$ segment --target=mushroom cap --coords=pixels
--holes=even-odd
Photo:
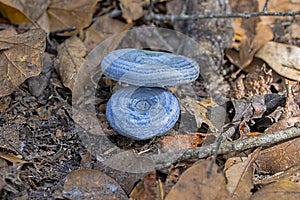
[[[103,73],[109,78],[118,81],[137,86],[154,87],[168,87],[191,82],[197,79],[200,71],[197,62],[189,58],[183,56],[169,53],[153,51],[132,49],[120,49],[109,52],[103,59],[101,65]]]
[[[108,102],[106,110],[106,116],[112,128],[122,135],[137,140],[143,140],[164,134],[166,132],[174,126],[179,117],[180,109],[177,98],[173,94],[162,88],[139,87],[131,86],[126,88],[123,88],[114,93]]]

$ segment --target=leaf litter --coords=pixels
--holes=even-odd
[[[211,175],[207,177],[207,171],[211,163],[210,159],[198,159],[194,157],[177,162],[178,156],[173,152],[214,145],[219,130],[223,128],[218,117],[210,115],[214,111],[227,117],[221,123],[237,124],[235,133],[227,142],[246,139],[257,134],[268,134],[296,126],[299,121],[299,110],[300,101],[297,57],[299,46],[299,24],[290,17],[255,17],[248,19],[233,19],[233,29],[229,19],[213,19],[165,22],[159,21],[154,23],[159,26],[173,28],[178,31],[184,32],[198,41],[203,49],[198,62],[222,73],[216,74],[207,74],[207,86],[199,80],[192,86],[197,96],[179,100],[185,105],[185,113],[189,120],[178,126],[184,131],[176,136],[176,128],[163,137],[143,142],[130,141],[120,137],[108,126],[103,112],[114,82],[102,80],[98,83],[101,94],[96,99],[95,105],[101,108],[97,112],[98,120],[88,113],[82,113],[79,117],[72,119],[70,100],[74,87],[74,81],[88,53],[98,44],[114,34],[145,23],[142,19],[149,11],[148,2],[130,0],[111,3],[106,1],[81,1],[80,3],[70,0],[62,2],[48,1],[27,1],[23,4],[6,0],[0,2],[0,11],[5,22],[10,24],[23,23],[19,27],[11,25],[0,32],[1,80],[0,123],[1,127],[0,194],[3,198],[17,197],[26,199],[41,198],[46,194],[48,199],[88,199],[92,197],[98,199],[176,199],[180,197],[194,199],[220,199],[237,198],[250,199],[279,197],[288,194],[290,199],[299,199],[298,186],[295,182],[296,175],[299,171],[298,149],[299,137],[256,151],[233,152],[217,156],[217,162],[212,165]],[[202,1],[189,2],[185,5],[174,1],[159,1],[150,6],[154,13],[180,14],[184,10],[189,14],[216,13],[226,13],[228,8],[235,12],[260,12],[266,1],[249,1],[241,0],[225,6],[220,2],[203,3]],[[288,11],[299,10],[299,3],[287,0],[269,1],[268,11]],[[167,167],[158,166],[146,157],[147,152],[167,153],[172,163]],[[110,147],[112,141],[118,144],[118,148],[108,148],[105,155],[97,154],[98,143],[107,134]],[[176,47],[176,42],[171,38],[166,42],[160,34],[152,35],[142,32],[138,36],[151,46],[149,37],[159,37],[159,43],[168,43]],[[111,169],[107,167],[96,167],[105,156],[112,156],[105,161],[112,164],[120,161],[124,164]],[[99,121],[104,128],[100,135],[82,133],[93,128]],[[269,185],[262,184],[270,175],[286,174],[285,179],[277,176],[276,182]],[[122,172],[132,166],[150,172],[137,175],[130,171]],[[211,91],[212,97],[222,96],[230,87],[231,91],[226,93],[226,99],[208,99],[207,91]],[[172,88],[174,94],[187,95],[182,88]],[[74,126],[78,120],[87,120],[83,127]],[[111,48],[123,45],[121,36]],[[289,178],[288,171],[293,169],[294,178]],[[45,52],[46,42],[53,52]],[[42,29],[35,27],[31,22],[38,24]],[[188,51],[184,43],[182,52]],[[51,60],[51,55],[55,60],[55,65]],[[233,30],[235,41],[232,43]],[[112,155],[108,152],[120,152]],[[120,149],[127,150],[121,154]],[[89,162],[82,161],[89,158]]]

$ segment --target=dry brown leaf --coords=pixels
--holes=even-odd
[[[298,0],[273,0],[269,2],[267,11],[270,12],[281,12],[296,11],[300,10],[300,1]],[[277,19],[284,20],[291,19],[294,17],[290,16],[263,16],[265,17],[260,17],[264,24],[273,24]],[[265,4],[266,0],[258,0],[258,7],[260,11],[262,11]]]
[[[271,93],[271,91],[270,86],[273,80],[273,74],[271,69],[267,69],[266,64],[262,64],[264,62],[257,58],[255,58],[251,64],[257,63],[259,65],[252,68],[253,71],[250,72],[246,75],[241,75],[233,82],[231,90],[229,92],[230,96],[236,99],[240,99],[246,97],[250,97],[256,95],[266,94]],[[233,52],[232,50],[228,50],[225,52],[230,53],[228,52]],[[231,53],[231,55],[237,55],[232,53]],[[247,69],[251,68],[249,66]]]
[[[76,170],[67,175],[64,185],[63,190],[63,194],[65,198],[72,199],[87,199],[85,200],[94,199],[110,200],[117,199],[115,200],[124,199],[128,199],[125,193],[118,183],[114,180],[105,174],[97,170],[81,169],[80,170]]]
[[[9,108],[10,104],[12,101],[11,97],[9,96],[5,96],[7,97],[0,98],[0,113],[4,113],[7,108]]]
[[[74,84],[78,72],[82,66],[84,64],[85,60],[84,58],[87,52],[87,51],[83,43],[78,37],[74,36],[68,39],[63,43],[58,46],[58,63],[57,70],[60,75],[61,78],[64,85],[72,90],[73,90]]]
[[[211,99],[207,100],[201,102],[189,97],[186,98],[186,99],[188,106],[191,110],[195,117],[197,124],[197,128],[201,128],[202,123],[206,123],[209,126],[210,130],[217,131],[215,130],[220,130],[220,128],[224,125],[225,117],[225,110],[215,102]]]
[[[291,181],[287,180],[280,180],[280,181],[264,186],[263,188],[252,195],[250,199],[253,200],[277,200],[282,199],[295,200],[299,200],[300,198],[300,186],[297,184]]]
[[[32,22],[24,12],[23,5],[20,1],[5,0],[1,0],[0,5],[0,12],[2,16],[8,19],[10,23],[21,23]],[[36,10],[35,11],[36,13]]]
[[[295,38],[299,39],[300,37],[300,24],[299,23],[295,24],[297,23],[293,23],[290,28],[291,30],[291,35],[294,39]]]
[[[225,166],[225,172],[227,180],[227,188],[231,194],[232,199],[249,199],[252,194],[251,190],[253,187],[253,170],[252,165],[257,156],[258,156],[259,150],[257,150],[250,155],[249,154],[248,158],[239,157],[237,158],[230,158],[226,161]]]
[[[162,198],[158,198],[160,193],[159,189],[158,185],[159,186],[158,182],[156,179],[156,171],[152,171],[154,172],[151,172],[144,177],[141,182],[140,181],[132,191],[130,195],[130,197],[131,199],[146,200],[163,199]]]
[[[260,154],[257,159],[256,162],[259,166],[261,170],[274,174],[288,169],[300,163],[300,138],[295,138],[295,139],[287,141],[261,151]]]
[[[249,65],[252,61],[254,56],[258,49],[259,49],[265,44],[274,38],[272,30],[268,24],[266,24],[260,20],[260,17],[253,17],[249,19],[235,19],[234,22],[235,38],[241,42],[237,44],[236,43],[232,44],[240,50],[238,59],[234,60],[234,64],[243,69]],[[257,12],[259,11],[257,2],[253,0],[250,1],[246,0],[235,1],[231,0],[231,7],[234,12]]]
[[[138,155],[134,153],[130,150],[121,152],[118,153],[113,155],[102,163],[114,169],[125,172],[134,173],[147,173],[152,171],[155,169],[155,165],[153,161],[150,157],[146,156]]]
[[[256,57],[260,58],[267,62],[270,67],[280,75],[293,80],[300,81],[300,61],[299,57],[300,53],[300,48],[292,45],[283,44],[274,42],[269,42],[263,46],[256,54]]]
[[[33,76],[37,76],[41,71],[42,55],[45,49],[46,44],[45,39],[45,34],[42,30],[38,29],[34,29],[22,34],[14,34],[10,31],[1,31],[0,34],[0,74],[0,97],[10,94],[11,92],[28,78]]]
[[[82,34],[83,28],[84,28],[90,25],[94,11],[96,5],[98,1],[96,0],[86,0],[82,1],[74,0],[66,0],[64,1],[52,0],[47,10],[48,17],[49,23],[49,31],[61,30],[63,29],[70,28],[75,26],[77,28],[77,32],[79,32],[81,36]],[[68,35],[73,35],[74,33],[75,32],[70,32],[68,33],[64,33]]]
[[[210,200],[215,199],[222,200],[229,199],[230,195],[226,187],[225,179],[222,173],[218,173],[217,170],[218,168],[216,164],[213,165],[212,173],[208,178],[206,173],[211,160],[204,160],[186,170],[181,176],[178,182],[168,194],[164,200],[176,200],[183,199],[196,200],[200,199],[205,200]]]
[[[48,6],[49,2],[48,0],[38,0],[40,1],[32,0],[13,1],[11,0],[2,0],[0,1],[5,3],[5,4],[10,6],[18,10],[21,14],[10,11],[10,15],[12,15],[10,18],[14,21],[18,20],[19,21],[25,21],[21,19],[25,17],[26,17],[28,21],[33,20],[31,21],[36,22],[46,31],[48,30],[44,28],[47,23],[39,23],[39,22],[46,14],[46,10]]]
[[[122,16],[126,19],[128,23],[133,22],[131,21],[136,20],[143,16],[144,12],[143,13],[142,3],[143,5],[143,0],[120,0],[121,4]]]
[[[172,136],[166,136],[162,138],[162,139],[158,141],[161,146],[161,149],[159,149],[163,152],[171,152],[176,151],[181,149],[194,148],[199,146],[203,143],[204,137],[197,133],[190,133],[188,134],[180,134]]]
[[[30,163],[30,162],[22,160],[22,156],[20,155],[21,156],[17,156],[13,154],[9,154],[2,152],[0,152],[0,157],[10,162],[15,163]]]
[[[98,18],[93,24],[93,25],[86,30],[85,39],[84,43],[87,48],[89,51],[91,50],[98,44],[114,34],[121,32],[125,27],[127,25],[119,20],[113,19],[106,15]]]

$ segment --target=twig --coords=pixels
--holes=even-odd
[[[248,138],[244,140],[236,140],[232,142],[225,142],[220,145],[220,150],[218,151],[218,155],[236,151],[239,152],[252,148],[255,148],[261,146],[270,146],[276,143],[285,141],[300,136],[300,128],[293,127],[287,129],[272,133],[259,135],[260,136],[255,136]],[[182,161],[198,158],[198,159],[205,158],[211,155],[216,145],[213,144],[197,148],[185,149],[170,153],[164,153],[151,156],[156,166],[156,169],[160,169],[168,167],[177,162]]]
[[[269,2],[269,0],[266,0],[265,4],[263,8],[262,12],[266,13],[268,8]]]
[[[216,14],[209,14],[189,15],[184,14],[178,15],[165,15],[150,13],[144,16],[144,19],[150,21],[148,20],[167,21],[175,21],[190,20],[190,19],[194,20],[199,19],[218,18],[248,18],[260,16],[291,16],[300,15],[300,11],[296,11],[278,12],[266,12],[261,12],[241,13],[236,13]]]
[[[215,147],[212,154],[212,159],[209,166],[207,170],[207,177],[209,177],[212,172],[213,164],[215,164],[220,147],[221,143],[228,139],[229,138],[235,133],[235,129],[233,125],[232,127],[230,127],[227,131],[223,132],[220,136],[219,135],[214,143]]]

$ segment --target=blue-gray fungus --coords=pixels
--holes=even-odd
[[[168,91],[162,88],[148,87],[142,87],[128,86],[130,87],[123,88],[114,93],[107,104],[106,112],[107,118],[112,128],[122,135],[137,140],[143,140],[164,134],[166,132],[174,126],[179,117],[180,109],[178,101],[174,95]]]
[[[193,60],[183,56],[170,53],[144,50],[130,49],[119,49],[109,52],[103,59],[101,63],[101,67],[104,74],[110,79],[133,85],[126,88],[121,89],[112,95],[107,105],[106,114],[111,127],[124,136],[137,140],[143,140],[162,135],[174,126],[179,117],[180,111],[179,103],[175,96],[163,88],[188,83],[194,81],[199,77],[199,65]]]
[[[199,75],[199,65],[193,60],[184,56],[169,53],[153,51],[132,49],[119,49],[109,52],[103,59],[101,65],[103,73],[109,78],[113,80],[118,81],[137,86],[154,87],[168,87],[191,82],[196,80]]]

